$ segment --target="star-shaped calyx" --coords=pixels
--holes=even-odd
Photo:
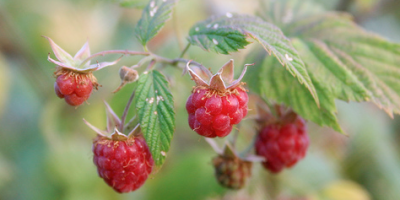
[[[80,105],[88,99],[92,91],[93,86],[97,89],[99,85],[96,78],[91,72],[96,71],[108,66],[116,64],[120,58],[112,62],[103,62],[90,65],[91,56],[89,44],[87,41],[83,46],[73,57],[68,53],[56,44],[53,40],[48,37],[44,36],[49,42],[55,56],[57,60],[51,58],[49,52],[48,60],[53,63],[57,66],[56,70],[54,73],[57,79],[54,85],[55,92],[59,98],[65,98],[65,100],[69,105],[76,106]]]
[[[97,137],[93,141],[92,149],[93,155],[93,162],[97,168],[98,175],[111,187],[116,191],[120,193],[125,193],[137,190],[139,188],[144,184],[149,175],[153,171],[154,161],[146,141],[140,133],[139,124],[127,136],[123,134],[125,113],[121,120],[106,102],[107,122],[107,128],[105,132],[95,127],[86,121],[84,122],[97,133]]]
[[[226,93],[231,91],[244,83],[241,82],[247,70],[247,66],[255,65],[253,64],[246,64],[241,74],[238,79],[234,80],[234,63],[232,58],[225,64],[221,67],[217,73],[213,75],[208,69],[204,68],[196,68],[196,71],[190,68],[190,62],[187,63],[186,69],[189,73],[192,78],[192,80],[196,83],[196,87],[202,87],[210,89],[215,91],[222,96]]]
[[[58,61],[51,58],[49,53],[48,57],[48,61],[49,61],[66,70],[70,70],[79,73],[86,73],[96,71],[109,66],[116,64],[120,59],[118,59],[112,62],[103,62],[90,65],[90,59],[87,59],[91,56],[89,44],[87,41],[78,52],[73,57],[68,53],[60,47],[49,37],[42,36],[48,40],[55,56],[58,60]]]
[[[98,137],[105,138],[110,140],[119,141],[125,141],[136,136],[140,135],[140,128],[139,124],[134,127],[129,133],[128,135],[122,134],[123,130],[121,129],[126,129],[131,122],[132,122],[134,118],[127,123],[122,126],[122,121],[115,113],[108,103],[104,102],[106,107],[107,123],[106,130],[102,130],[94,126],[84,119],[83,120],[87,126],[89,126],[92,130],[96,132]]]

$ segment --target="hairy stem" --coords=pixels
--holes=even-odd
[[[131,95],[125,108],[123,114],[121,118],[121,122],[120,127],[121,132],[123,132],[125,127],[124,126],[126,117],[129,109],[132,103],[133,99],[135,95],[135,90],[134,90]]]
[[[108,51],[104,51],[93,54],[84,60],[81,64],[82,66],[90,60],[94,58],[99,56],[103,56],[107,54],[116,54],[133,55],[145,55],[147,56],[151,54],[148,52],[131,51],[127,50],[106,50]]]
[[[152,56],[147,56],[143,58],[135,65],[134,64],[135,67],[134,68],[140,67],[142,65],[146,62],[155,58]],[[131,69],[133,67],[132,65]]]
[[[170,59],[166,58],[153,54],[153,55],[157,62],[167,63],[167,64],[178,67],[178,63],[185,63],[185,64],[190,61],[190,60],[182,58]],[[191,61],[191,64],[201,67],[206,68],[203,65],[195,61]],[[185,67],[180,67],[183,69],[185,69]]]

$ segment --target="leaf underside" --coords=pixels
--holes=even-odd
[[[136,107],[139,118],[140,126],[147,143],[151,152],[156,165],[159,166],[164,162],[166,154],[169,149],[175,127],[174,104],[172,94],[170,93],[168,83],[165,77],[159,72],[154,70],[147,73],[148,74],[143,74],[139,79],[135,97]]]
[[[264,98],[272,99],[290,106],[303,117],[320,125],[325,125],[331,127],[340,132],[343,132],[337,122],[336,113],[335,99],[360,102],[365,101],[372,102],[385,111],[391,116],[395,113],[400,114],[400,65],[400,44],[392,43],[374,34],[367,32],[353,23],[350,16],[342,13],[324,13],[300,17],[293,16],[291,21],[286,21],[285,28],[285,34],[291,37],[293,46],[297,49],[306,66],[320,101],[320,109],[311,102],[310,94],[287,72],[279,69],[278,61],[270,57],[264,60],[265,56],[257,58],[263,62],[262,66],[255,68],[249,68],[250,72],[246,78],[250,82],[249,87]],[[270,13],[262,15],[264,19],[269,20],[283,18]],[[256,50],[252,55],[257,55],[260,50]],[[249,60],[255,56],[249,56]],[[281,1],[276,4],[287,2]]]

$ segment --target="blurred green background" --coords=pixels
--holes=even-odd
[[[55,95],[53,89],[55,66],[47,61],[47,54],[52,50],[42,35],[48,36],[73,55],[88,38],[92,53],[112,49],[143,50],[133,34],[134,27],[141,15],[141,10],[133,8],[121,8],[118,1],[72,0],[0,0],[0,199],[61,199],[65,200],[94,199],[269,199],[276,194],[281,200],[300,199],[365,200],[369,199],[388,200],[400,200],[400,117],[392,119],[372,104],[359,104],[337,101],[339,120],[348,137],[309,123],[311,144],[306,158],[290,170],[286,170],[278,176],[271,176],[258,164],[254,165],[252,177],[244,190],[230,191],[219,186],[214,178],[211,158],[216,155],[200,136],[189,129],[184,104],[193,84],[187,75],[182,77],[176,68],[167,68],[162,71],[169,78],[175,103],[177,126],[168,157],[162,169],[151,177],[141,189],[129,194],[117,194],[100,179],[92,162],[91,143],[95,133],[82,122],[82,117],[98,127],[105,127],[105,111],[103,100],[108,101],[120,116],[134,86],[130,84],[115,95],[111,92],[119,86],[118,68],[123,65],[131,66],[139,60],[141,56],[125,56],[119,64],[94,73],[102,87],[93,93],[87,104],[76,108],[69,106]],[[193,24],[211,15],[231,12],[253,14],[258,6],[257,0],[181,0],[175,8],[173,18],[149,44],[149,49],[157,54],[171,58],[177,57],[186,42],[187,32]],[[360,0],[338,1],[314,0],[315,5],[322,6],[329,10],[340,10],[352,13],[357,23],[368,30],[379,34],[395,42],[400,42],[400,2],[396,0]],[[215,70],[233,57],[237,67],[241,67],[246,54],[257,44],[251,44],[248,49],[229,55],[218,55],[204,51],[197,47],[190,47],[187,57]],[[246,118],[240,130],[239,147],[244,148],[255,134],[252,121]],[[119,55],[108,55],[98,61],[115,59]],[[250,111],[249,116],[256,114]]]

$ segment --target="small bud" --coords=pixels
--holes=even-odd
[[[139,77],[139,75],[137,71],[131,68],[125,67],[127,66],[122,66],[119,71],[119,74],[121,79],[121,83],[119,87],[114,91],[114,93],[118,92],[120,89],[128,83],[131,83],[137,81]]]
[[[122,66],[119,71],[120,76],[121,80],[129,83],[133,82],[137,80],[138,80],[139,76],[137,71],[133,69],[129,68],[125,66]]]

